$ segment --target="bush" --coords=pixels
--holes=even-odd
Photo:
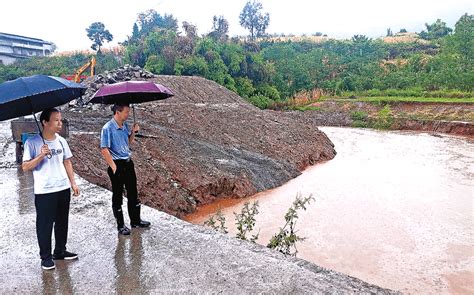
[[[307,197],[303,197],[299,193],[292,205],[288,210],[284,217],[285,221],[285,225],[281,227],[278,233],[272,236],[270,241],[267,246],[268,248],[276,250],[286,255],[296,256],[298,251],[296,246],[296,242],[305,240],[305,238],[297,235],[296,225],[298,217],[298,211],[302,209],[306,211],[306,206],[315,198],[311,195]]]
[[[298,236],[296,227],[297,221],[299,217],[298,212],[301,210],[306,210],[307,206],[314,200],[314,196],[302,197],[299,192],[284,217],[285,223],[283,227],[280,227],[278,233],[274,234],[267,245],[268,248],[273,249],[287,255],[296,256],[298,251],[296,245],[297,242],[305,240],[305,237]],[[246,202],[239,213],[234,212],[237,229],[236,238],[256,243],[259,237],[259,232],[252,234],[256,223],[256,216],[259,212],[258,208],[259,206],[258,201],[256,201],[250,206],[250,202]],[[205,225],[219,232],[226,234],[228,231],[225,224],[226,220],[220,209],[218,209],[217,213],[204,222]]]
[[[358,121],[356,120],[362,121],[366,121],[368,117],[368,114],[366,112],[362,111],[355,111],[351,112],[351,119],[354,121]]]
[[[375,121],[374,126],[376,129],[388,129],[392,126],[393,122],[393,119],[392,112],[389,105],[387,103],[378,113],[378,115]]]
[[[357,120],[356,120],[352,122],[351,126],[357,128],[367,128],[369,127],[369,123],[365,121]]]
[[[257,90],[258,94],[262,95],[269,98],[270,99],[276,101],[280,100],[280,94],[276,87],[268,85],[269,84],[265,84],[260,86],[259,86]]]
[[[246,99],[247,101],[251,103],[257,107],[261,109],[265,109],[269,107],[273,102],[272,100],[262,95],[255,95],[251,97]]]

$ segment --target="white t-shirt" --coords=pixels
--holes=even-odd
[[[65,139],[57,134],[56,135],[55,139],[51,141],[45,140],[45,142],[48,146],[52,155],[51,159],[46,157],[33,169],[34,187],[34,194],[43,194],[56,192],[70,188],[70,184],[63,161],[72,157],[72,154]],[[44,144],[40,135],[36,135],[26,140],[24,147],[23,161],[28,161],[37,157],[41,152],[41,148]]]

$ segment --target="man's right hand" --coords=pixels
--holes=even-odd
[[[46,155],[51,154],[51,152],[48,146],[49,145],[44,144],[41,148],[41,154],[44,156],[48,156]]]
[[[114,176],[117,170],[117,165],[116,167],[115,162],[113,166],[111,166],[111,170],[112,169]]]

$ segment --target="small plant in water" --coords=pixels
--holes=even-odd
[[[306,239],[297,235],[296,226],[296,222],[298,218],[298,210],[302,209],[306,211],[306,206],[314,199],[312,195],[304,198],[298,193],[295,200],[285,215],[285,225],[279,229],[279,232],[273,236],[267,246],[269,248],[274,249],[286,255],[296,256],[297,252],[296,243]],[[238,214],[234,212],[237,228],[237,232],[236,237],[243,240],[254,242],[258,239],[259,233],[253,235],[249,238],[246,236],[254,230],[256,220],[255,217],[259,212],[258,207],[259,205],[257,200],[250,206],[250,202],[246,202],[241,210]],[[217,231],[224,233],[228,233],[225,223],[226,219],[219,208],[215,215],[213,215],[203,224],[210,227]]]
[[[216,214],[211,216],[208,220],[204,222],[204,225],[208,226],[219,232],[226,234],[228,233],[227,228],[225,225],[225,221],[226,221],[225,217],[222,213],[221,209],[219,208],[216,213]]]
[[[253,230],[255,226],[255,220],[256,222],[255,216],[259,213],[258,208],[258,200],[252,204],[251,208],[249,202],[245,203],[240,213],[234,213],[236,221],[237,228],[237,232],[236,237],[243,240],[248,240],[255,243],[258,238],[259,233],[253,235],[249,238],[246,236]]]
[[[306,205],[310,203],[314,199],[311,195],[307,197],[303,198],[299,193],[294,202],[285,215],[285,219],[286,223],[281,229],[280,227],[279,233],[275,234],[271,239],[267,247],[278,251],[286,255],[296,256],[297,253],[296,242],[305,240],[305,238],[297,235],[296,227],[296,223],[298,218],[298,210],[302,209],[306,211]]]

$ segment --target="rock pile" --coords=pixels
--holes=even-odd
[[[106,84],[111,84],[119,82],[126,81],[134,80],[139,81],[147,80],[157,77],[152,73],[147,71],[138,66],[132,66],[127,64],[123,66],[111,71],[105,71],[105,72],[89,78],[82,82],[82,84],[88,87],[86,93],[80,98],[76,100],[71,101],[68,106],[74,108],[83,107],[96,110],[104,107],[104,106],[93,104],[86,104],[91,98],[94,93],[102,86]]]

